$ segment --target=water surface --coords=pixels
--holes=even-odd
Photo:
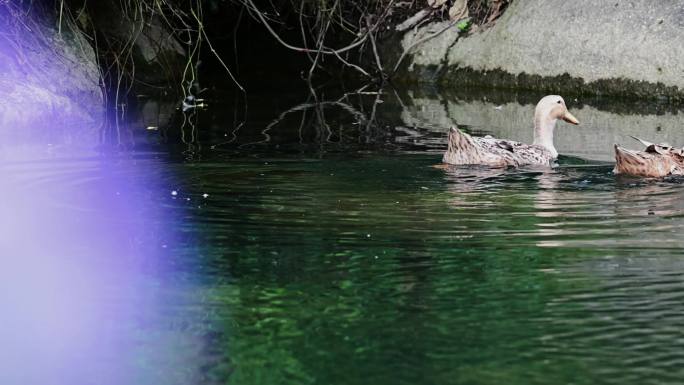
[[[490,116],[522,116],[533,108],[529,98],[503,94],[496,102],[431,94],[419,96],[367,89],[361,94],[318,95],[318,102],[305,92],[250,94],[248,110],[223,97],[209,101],[210,109],[183,117],[158,101],[143,102],[141,119],[123,129],[126,145],[114,153],[66,153],[47,160],[42,146],[37,160],[5,161],[1,166],[6,194],[0,207],[4,272],[3,314],[12,314],[0,328],[0,334],[13,341],[2,350],[13,364],[2,364],[7,383],[26,383],[26,379],[58,384],[515,384],[679,383],[684,376],[684,240],[684,187],[680,179],[640,180],[613,177],[609,148],[582,152],[583,144],[606,142],[602,115],[634,124],[645,119],[665,127],[662,135],[676,139],[680,134],[666,125],[678,115],[652,104],[628,113],[618,104],[567,104],[581,122],[587,110],[593,117],[579,129],[586,140],[558,142],[563,156],[555,169],[498,170],[478,167],[438,168],[449,119],[477,133],[532,135],[517,118],[503,118],[491,125]],[[428,106],[449,106],[439,119],[427,118]],[[631,131],[611,128],[613,134],[627,136]]]

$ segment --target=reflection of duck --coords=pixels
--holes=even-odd
[[[443,157],[443,163],[459,165],[472,164],[478,164],[499,167],[530,165],[549,165],[557,158],[558,154],[553,144],[553,133],[557,118],[576,125],[580,122],[568,111],[562,97],[555,95],[549,95],[541,99],[535,108],[534,123],[534,141],[532,145],[524,144],[516,141],[497,139],[489,136],[482,138],[472,137],[456,128],[452,127],[449,134],[448,143],[448,148]]]
[[[681,185],[678,181],[671,181],[667,182],[654,180],[649,180],[637,183],[634,180],[622,181],[617,180],[614,203],[611,208],[615,213],[616,216],[623,218],[639,218],[644,221],[648,221],[647,216],[652,215],[660,218],[674,216],[681,216],[684,212],[684,203]],[[655,224],[648,226],[648,231],[657,232],[664,227],[670,226],[669,222]],[[679,224],[674,224],[677,227],[683,227]],[[639,231],[645,231],[641,227]],[[656,218],[652,221],[658,221]]]
[[[647,147],[644,151],[634,151],[623,148],[615,143],[615,152],[616,164],[613,172],[616,174],[624,174],[645,177],[661,177],[671,175],[684,175],[684,150],[680,148],[676,148],[663,144],[655,144],[633,137]]]

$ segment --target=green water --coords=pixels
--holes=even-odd
[[[679,379],[683,373],[679,365],[682,283],[681,241],[675,235],[682,230],[681,186],[655,183],[636,186],[616,184],[609,167],[566,166],[551,172],[521,171],[494,173],[485,170],[449,172],[431,169],[436,157],[421,155],[369,155],[359,159],[233,161],[229,171],[222,165],[209,165],[194,172],[216,198],[194,214],[191,220],[207,275],[222,282],[208,285],[218,335],[210,343],[224,346],[225,372],[213,367],[208,374],[237,383],[586,383]]]
[[[404,123],[398,102],[389,96],[373,107],[374,96],[353,105],[369,120],[365,121],[333,105],[320,111],[301,107],[268,128],[281,113],[303,101],[306,96],[288,94],[251,107],[248,122],[237,130],[229,108],[204,111],[181,131],[177,122],[164,131],[138,132],[137,146],[110,166],[92,158],[53,164],[12,164],[4,169],[20,182],[40,180],[31,186],[61,186],[44,206],[89,227],[115,221],[116,236],[103,245],[90,239],[69,244],[65,254],[134,261],[117,267],[117,278],[87,300],[120,314],[109,327],[96,333],[102,345],[91,358],[93,366],[117,373],[111,383],[146,384],[518,384],[679,383],[684,376],[684,240],[684,189],[679,180],[644,181],[613,177],[609,163],[563,156],[555,169],[494,170],[476,167],[438,169],[445,133]],[[123,194],[104,180],[137,185],[114,205],[100,203]],[[115,217],[108,210],[132,210],[130,216]],[[101,352],[116,345],[116,356]],[[92,383],[110,383],[94,374]],[[488,131],[484,123],[470,129]]]

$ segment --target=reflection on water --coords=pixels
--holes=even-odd
[[[681,179],[641,180],[613,177],[611,164],[563,156],[555,169],[434,168],[444,148],[445,128],[453,118],[475,131],[489,131],[520,139],[528,132],[516,130],[534,105],[512,99],[499,111],[486,102],[452,99],[435,103],[386,90],[363,89],[360,93],[311,100],[307,94],[253,95],[247,112],[219,99],[209,103],[216,108],[183,117],[172,115],[164,104],[144,105],[142,123],[125,128],[136,150],[113,156],[72,156],[60,161],[6,161],[2,166],[0,303],[4,317],[0,323],[0,382],[4,384],[368,384],[422,383],[426,384],[679,383],[684,373],[680,327],[684,324],[684,268],[680,235],[684,229],[684,190]],[[593,147],[610,131],[619,138],[645,118],[608,108],[571,105]],[[490,127],[488,121],[516,107],[520,118],[503,119]],[[619,115],[625,129],[612,131],[602,119]],[[590,147],[565,147],[568,154],[594,154]],[[672,114],[648,116],[663,127]],[[166,111],[164,119],[149,118],[150,110]]]
[[[684,146],[684,117],[676,107],[654,103],[647,104],[636,101],[615,101],[611,103],[602,99],[566,99],[569,110],[582,122],[578,127],[559,122],[555,131],[555,143],[559,153],[593,160],[614,161],[613,143],[617,143],[633,148],[642,147],[631,136],[650,138],[650,141],[669,143],[676,146]],[[514,95],[493,91],[486,93],[480,90],[477,97],[464,91],[452,92],[447,94],[425,93],[411,99],[411,103],[406,103],[400,115],[405,125],[423,127],[440,132],[454,124],[469,126],[474,132],[531,143],[533,138],[533,115],[535,105],[543,95]]]

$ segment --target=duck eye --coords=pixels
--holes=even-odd
[[[561,104],[561,100],[558,100],[557,103],[560,104]]]

